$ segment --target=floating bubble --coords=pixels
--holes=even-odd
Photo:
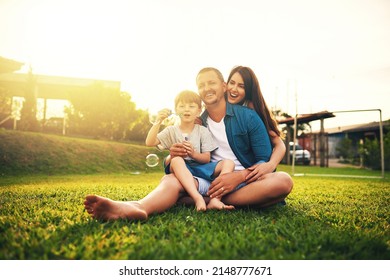
[[[179,116],[175,115],[172,111],[168,109],[163,109],[168,111],[166,111],[167,117],[160,123],[165,126],[169,126],[177,124],[180,120]],[[159,112],[162,112],[163,110],[162,111],[149,113],[149,120],[152,125],[156,124],[158,119]]]
[[[173,114],[170,115],[170,116],[165,119],[162,123],[164,126],[170,126],[175,125],[180,123],[180,119],[177,115]]]
[[[149,167],[154,167],[158,165],[159,163],[159,159],[157,155],[155,154],[150,154],[146,156],[146,165]]]
[[[149,114],[149,120],[152,125],[154,125],[157,121],[157,114]]]

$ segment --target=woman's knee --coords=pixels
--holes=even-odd
[[[293,185],[293,181],[291,177],[288,173],[283,172],[279,172],[279,177],[280,185],[282,192],[286,194],[287,195],[292,191]]]

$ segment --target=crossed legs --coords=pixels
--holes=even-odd
[[[83,203],[86,210],[93,218],[105,221],[121,219],[132,220],[146,220],[152,213],[161,213],[167,210],[176,204],[178,200],[184,192],[184,190],[180,183],[174,175],[170,174],[164,176],[157,187],[145,197],[138,201],[115,201],[104,197],[93,195],[88,195]],[[251,205],[258,207],[266,207],[283,200],[291,191],[293,187],[293,182],[291,178],[287,173],[281,172],[276,172],[265,175],[263,179],[254,182],[232,193],[225,195],[222,199],[223,203],[228,205],[241,206]]]
[[[234,192],[228,194],[223,197],[222,201],[227,204],[231,204],[237,206],[253,206],[261,208],[267,207],[275,204],[285,199],[289,194],[292,190],[293,186],[293,182],[291,177],[287,173],[283,172],[276,172],[267,174],[260,180],[258,180]]]

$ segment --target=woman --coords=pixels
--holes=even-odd
[[[265,174],[273,172],[284,156],[286,151],[285,145],[282,139],[284,137],[278,128],[277,123],[272,113],[268,107],[261,92],[258,80],[255,74],[251,68],[242,66],[237,66],[231,70],[227,82],[227,99],[229,103],[234,104],[243,105],[255,110],[264,123],[269,134],[271,142],[273,146],[273,151],[270,160],[266,163],[257,166],[256,170],[252,169],[257,172],[256,179],[260,178]]]

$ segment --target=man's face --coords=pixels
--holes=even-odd
[[[218,78],[218,75],[213,71],[208,71],[198,75],[197,80],[198,92],[202,100],[206,106],[216,104],[224,99],[224,95],[226,88],[226,84]]]

